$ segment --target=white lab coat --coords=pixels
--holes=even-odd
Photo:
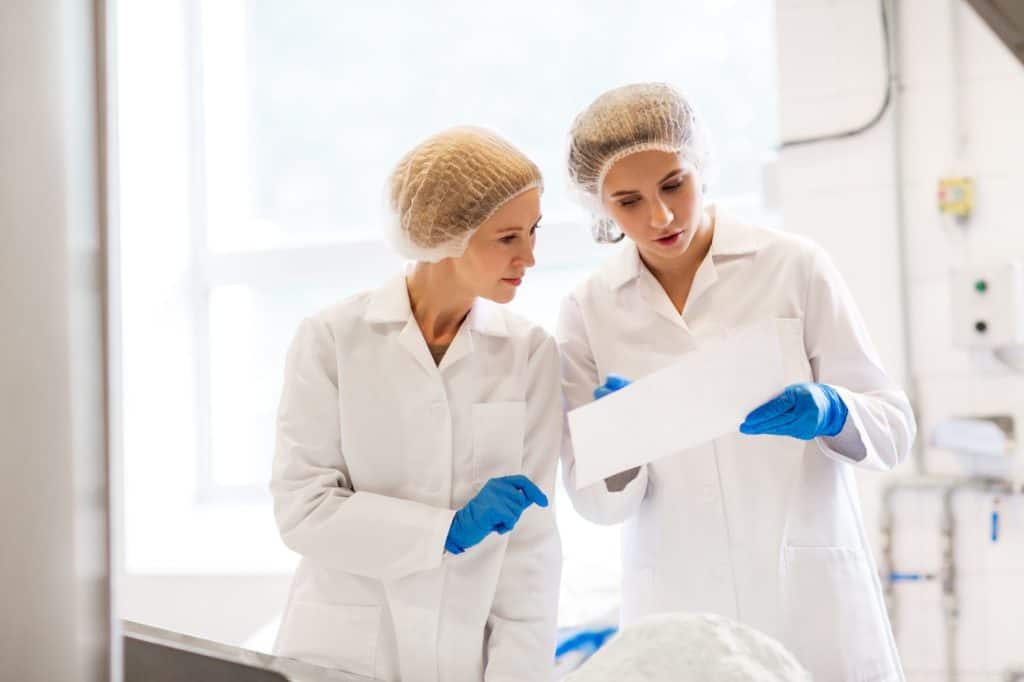
[[[453,515],[492,477],[523,473],[532,479],[552,500],[562,424],[557,345],[543,330],[486,301],[477,301],[437,368],[411,311],[404,276],[398,276],[380,289],[356,296],[303,321],[289,351],[278,418],[272,485],[277,523],[284,542],[301,555],[275,647],[276,653],[389,681],[499,682],[547,680],[552,675],[561,551],[552,508],[529,507],[509,535],[492,534],[460,556],[442,550]]]
[[[718,210],[711,250],[700,266],[681,316],[630,242],[564,300],[557,333],[563,357],[564,388],[569,409],[592,401],[592,392],[611,372],[636,380],[663,367],[722,332],[773,317],[783,329],[786,383],[817,381],[835,386],[850,410],[846,426],[839,436],[804,442],[790,437],[729,435],[648,464],[622,492],[610,493],[602,483],[577,491],[574,481],[574,460],[568,436],[562,453],[566,485],[580,515],[601,524],[624,522],[622,620],[626,625],[650,613],[673,611],[714,612],[743,622],[781,640],[821,682],[903,680],[902,673],[862,520],[853,467],[888,470],[908,454],[917,427],[905,394],[886,376],[846,286],[823,251],[805,239],[771,230],[754,228]]]

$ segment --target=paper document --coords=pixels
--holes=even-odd
[[[770,320],[736,330],[688,353],[678,361],[599,400],[569,411],[568,420],[575,454],[577,487],[582,488],[617,473],[707,442],[727,433],[735,432],[750,411],[780,393],[785,386],[781,339],[775,320]]]

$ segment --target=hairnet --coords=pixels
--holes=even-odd
[[[684,96],[672,86],[662,83],[640,83],[619,87],[601,95],[575,118],[569,136],[568,169],[570,187],[577,199],[595,215],[594,235],[600,241],[618,241],[610,237],[613,227],[603,208],[601,194],[604,180],[614,163],[627,155],[648,150],[657,150],[681,154],[685,162],[697,170],[705,184],[712,171],[710,140],[702,120]]]
[[[445,258],[461,256],[475,230],[511,199],[530,189],[542,187],[542,178],[537,166],[512,145],[491,131],[474,127],[458,127],[441,132],[420,143],[400,160],[390,177],[388,201],[392,216],[390,236],[396,248],[403,256],[420,261],[436,262]]]

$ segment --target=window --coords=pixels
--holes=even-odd
[[[118,94],[125,446],[126,564],[127,571],[264,572],[289,569],[294,558],[277,539],[266,488],[273,446],[274,419],[286,347],[301,318],[356,291],[377,285],[401,265],[381,238],[384,181],[392,165],[413,144],[439,129],[464,122],[494,128],[537,161],[546,177],[543,229],[538,234],[537,266],[512,306],[552,328],[560,297],[610,252],[590,242],[586,219],[564,192],[565,136],[574,114],[602,90],[634,80],[664,80],[683,87],[709,122],[721,171],[712,194],[750,219],[770,220],[761,191],[762,170],[777,141],[772,1],[701,3],[559,3],[531,0],[497,6],[475,2],[416,3],[249,0],[184,0],[152,7],[123,2],[118,20]],[[616,606],[619,532],[579,521],[564,496],[559,511],[566,551],[564,621],[583,620]]]

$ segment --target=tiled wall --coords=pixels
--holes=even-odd
[[[1024,432],[1024,376],[979,355],[952,346],[949,274],[954,267],[1024,258],[1024,69],[965,2],[949,0],[896,0],[902,86],[900,129],[890,112],[877,127],[855,138],[784,150],[779,164],[785,229],[811,236],[829,250],[852,289],[890,373],[916,388],[920,438],[926,444],[936,422],[952,416],[993,413],[1013,414]],[[879,3],[872,0],[779,0],[777,13],[782,137],[786,139],[847,129],[869,119],[881,101],[884,85]],[[990,533],[991,494],[970,493],[957,502],[958,563],[963,600],[958,638],[960,680],[1001,680],[1006,669],[1024,667],[1024,540],[1024,497],[1001,501],[1001,537],[993,543]],[[946,636],[939,581],[898,583],[894,588],[898,636],[910,680],[945,680]],[[914,492],[896,497],[895,564],[902,571],[937,571],[940,564],[940,500],[934,493]],[[977,210],[966,228],[944,219],[935,208],[937,178],[952,174],[973,175],[977,184]],[[913,474],[909,462],[890,475],[859,475],[867,523],[878,546],[881,491],[898,477]],[[907,232],[910,296],[909,327],[903,326],[898,249],[900,190]],[[925,462],[932,473],[960,475],[968,464],[951,453],[926,447]],[[1019,478],[1024,472],[1024,449],[1011,455],[1005,470]],[[911,366],[904,362],[903,339],[909,338]]]

